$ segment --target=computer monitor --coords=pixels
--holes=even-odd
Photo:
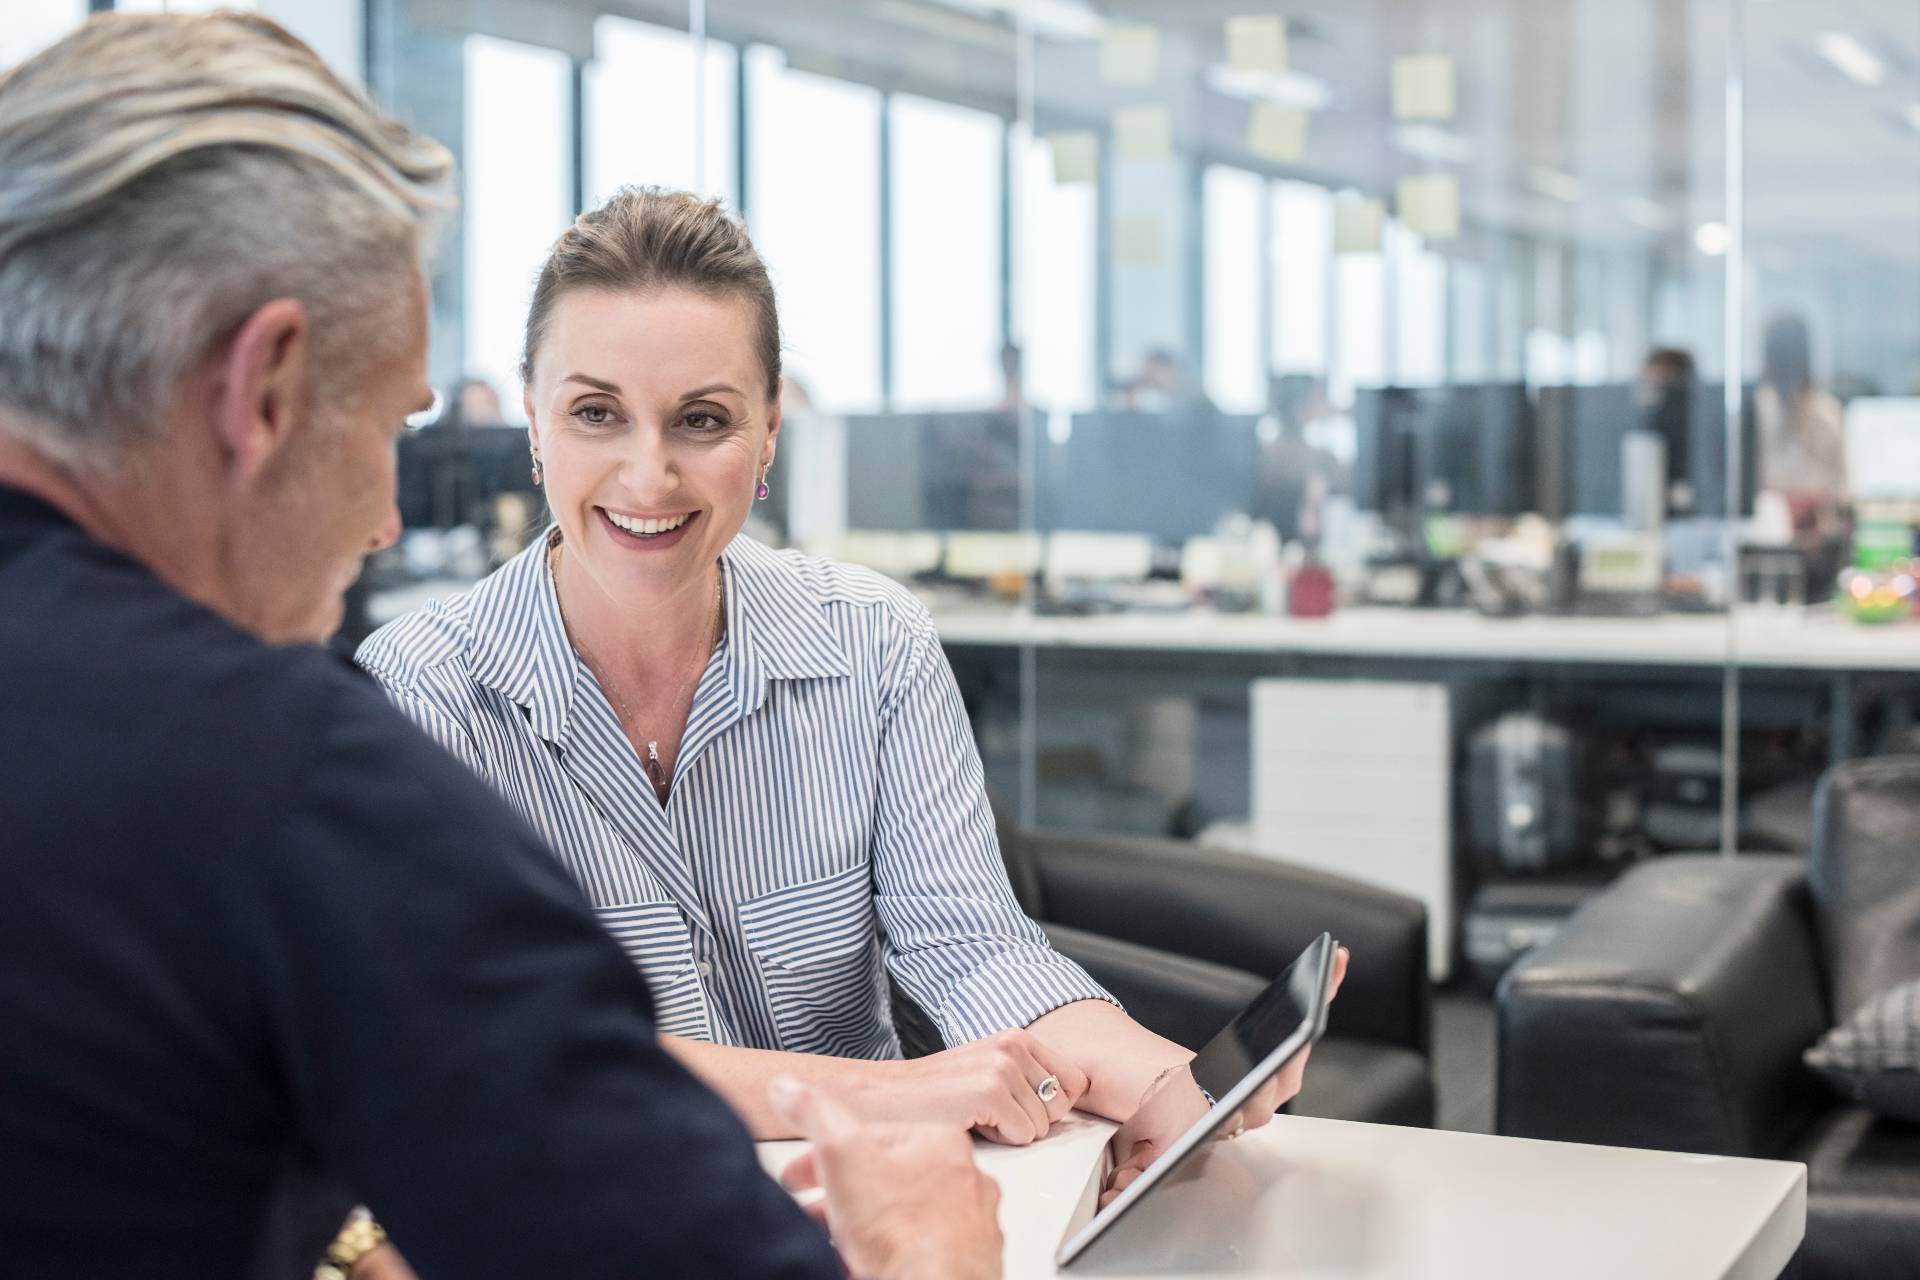
[[[1727,464],[1724,383],[1692,382],[1668,389],[1649,402],[1647,389],[1634,384],[1541,387],[1536,414],[1541,455],[1553,464],[1543,468],[1543,512],[1551,517],[1580,516],[1621,517],[1626,507],[1623,448],[1629,434],[1646,431],[1660,438],[1666,449],[1667,515],[1673,517],[1721,517],[1727,512]],[[1742,455],[1741,514],[1752,513],[1757,471],[1757,439],[1751,388],[1742,398]]]
[[[1063,440],[1043,431],[1036,445],[1036,524],[1041,531],[1068,530],[1147,534],[1163,545],[1178,545],[1191,537],[1211,534],[1223,513],[1252,511],[1260,472],[1257,417],[1193,410],[1171,413],[1107,411],[1074,415]]]
[[[1724,383],[1695,383],[1665,397],[1654,413],[1667,415],[1655,428],[1668,439],[1669,514],[1714,517],[1727,515],[1727,474],[1728,438]],[[1755,388],[1747,385],[1740,399],[1741,473],[1738,515],[1753,514],[1759,467],[1759,445],[1755,411]],[[1672,406],[1677,403],[1686,405],[1679,436],[1671,434]]]
[[[1021,463],[1019,415],[1009,411],[860,414],[846,418],[848,528],[897,531],[950,530],[1014,531],[1020,527]]]
[[[1489,383],[1440,388],[1381,387],[1357,389],[1354,410],[1356,433],[1355,494],[1358,504],[1400,524],[1432,514],[1516,515],[1535,508],[1537,462],[1531,410],[1523,384]]]
[[[1548,386],[1539,388],[1536,415],[1542,455],[1552,460],[1552,473],[1544,477],[1543,512],[1551,517],[1586,516],[1620,517],[1625,510],[1625,484],[1623,474],[1623,446],[1628,434],[1643,428],[1645,415],[1633,384],[1605,384],[1585,386]]]
[[[398,500],[403,525],[409,528],[447,528],[463,524],[486,525],[489,520],[488,503],[497,493],[534,492],[529,464],[528,439],[525,429],[505,426],[456,426],[434,425],[400,434],[396,460]]]
[[[1525,386],[1519,383],[1490,383],[1446,388],[1438,431],[1427,454],[1426,492],[1429,509],[1472,515],[1511,516],[1535,510],[1536,454],[1532,412]]]

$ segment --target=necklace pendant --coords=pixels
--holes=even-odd
[[[657,791],[664,793],[668,787],[669,781],[658,755],[658,741],[649,741],[647,745],[647,757],[643,765],[648,777]]]

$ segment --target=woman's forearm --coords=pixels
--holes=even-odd
[[[739,1115],[754,1138],[761,1141],[799,1137],[776,1116],[768,1101],[767,1085],[775,1075],[790,1075],[809,1085],[818,1086],[860,1114],[884,1064],[863,1060],[731,1046],[664,1034],[659,1041],[671,1055],[725,1101]]]
[[[1144,1028],[1112,1004],[1096,1000],[1083,1000],[1057,1008],[1028,1025],[1029,1032],[1080,1066],[1089,1078],[1088,1092],[1079,1102],[1079,1108],[1118,1122],[1129,1118],[1154,1080],[1169,1067],[1189,1062],[1195,1056],[1189,1050]]]

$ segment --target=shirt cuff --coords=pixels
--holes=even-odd
[[[956,982],[934,1018],[948,1047],[969,1043],[1001,1031],[1022,1028],[1055,1009],[1082,1000],[1100,1000],[1121,1008],[1119,1002],[1073,961],[1046,947],[1032,947],[998,955]]]

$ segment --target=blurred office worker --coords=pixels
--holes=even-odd
[[[556,518],[552,531],[471,591],[398,620],[368,639],[358,657],[424,727],[486,778],[550,841],[652,987],[666,1044],[767,1138],[793,1136],[765,1102],[768,1079],[783,1073],[831,1084],[867,1119],[938,1121],[1017,1145],[1037,1139],[1077,1105],[1125,1121],[1153,1083],[1193,1055],[1132,1021],[1020,911],[1008,882],[969,724],[929,613],[906,589],[870,571],[765,547],[740,532],[767,479],[780,433],[781,338],[772,285],[743,227],[715,203],[647,187],[625,190],[561,235],[535,285],[522,362],[532,465]],[[947,1050],[905,1061],[888,1002],[888,977],[928,1015]],[[1245,1123],[1262,1124],[1298,1085],[1297,1074],[1256,1097]]]
[[[395,537],[393,434],[428,399],[422,240],[445,200],[450,158],[343,87],[307,48],[264,19],[102,17],[0,80],[0,701],[8,760],[0,800],[0,1268],[8,1277],[305,1275],[356,1199],[373,1204],[422,1274],[451,1276],[841,1275],[828,1239],[761,1170],[739,1121],[656,1043],[645,986],[536,835],[347,666],[319,649],[363,554]],[[824,1141],[817,1166],[840,1255],[856,1275],[998,1274],[994,1195],[956,1130],[864,1128],[803,1084],[780,1082],[786,1123]]]

